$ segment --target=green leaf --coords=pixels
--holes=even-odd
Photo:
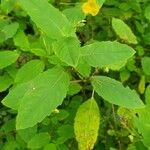
[[[41,133],[43,132],[36,134],[28,143],[28,148],[32,149],[36,149],[44,147],[45,145],[49,143],[50,139],[50,137],[48,133],[46,132]]]
[[[15,83],[21,83],[29,81],[36,77],[36,76],[42,72],[43,72],[45,66],[43,62],[40,60],[32,60],[28,62],[18,70],[17,75],[16,73]]]
[[[131,58],[132,59],[129,59],[126,65],[128,70],[131,72],[136,70],[137,69],[135,64],[135,62],[136,64],[135,59]]]
[[[78,64],[76,68],[77,71],[83,76],[88,77],[90,75],[91,71],[91,67],[85,60],[81,59],[80,59]]]
[[[52,143],[50,143],[46,145],[43,150],[57,150],[56,144]]]
[[[11,11],[12,11],[15,6],[17,0],[1,0],[1,9],[7,14]]]
[[[69,139],[72,139],[74,136],[74,132],[73,127],[74,126],[70,125],[66,124],[68,125],[62,125],[58,128],[57,133],[59,136],[59,137],[56,142],[58,144],[62,144]]]
[[[146,104],[150,106],[150,84],[146,89],[145,94],[145,98]]]
[[[12,64],[18,59],[19,55],[16,51],[10,51],[4,50],[6,51],[0,51],[0,69],[2,69]]]
[[[9,149],[14,150],[19,149],[19,145],[15,139],[10,139],[12,140],[7,141],[4,146],[3,149],[4,150],[11,150]]]
[[[69,8],[65,9],[63,12],[71,23],[74,25],[72,26],[77,26],[85,17],[84,13],[83,13],[80,5],[76,5],[76,6]]]
[[[75,116],[74,129],[76,137],[77,142],[78,140],[79,150],[89,150],[93,149],[95,143],[97,138],[98,134],[100,119],[99,109],[97,104],[95,100],[92,98],[81,104],[77,111],[76,118]]]
[[[68,65],[60,60],[56,55],[53,55],[49,57],[48,61],[50,64],[64,66],[68,66]]]
[[[42,33],[41,37],[40,38],[40,42],[42,47],[45,51],[47,54],[47,56],[49,56],[53,54],[54,54],[53,47],[52,49],[52,45],[54,41],[54,40],[47,36],[46,34]],[[36,48],[36,47],[35,46],[35,48]]]
[[[146,31],[143,36],[143,40],[145,44],[150,45],[150,31],[146,32],[148,31]]]
[[[9,24],[9,20],[5,19],[1,19],[0,22],[0,30],[5,26]]]
[[[3,38],[1,40],[0,38],[0,43],[1,43],[7,40],[8,39],[13,37],[17,31],[19,27],[19,24],[16,22],[9,24],[4,26],[0,32],[0,34],[3,34]]]
[[[112,21],[112,26],[117,35],[122,39],[129,43],[136,44],[137,44],[137,40],[135,35],[133,33],[129,26],[122,21],[122,20],[115,18],[113,18]]]
[[[136,141],[138,142],[133,142],[133,144],[129,144],[127,150],[147,150],[147,149],[144,145],[142,141]]]
[[[129,79],[130,75],[130,71],[129,71],[126,69],[125,69],[120,72],[120,76],[121,82],[127,81]]]
[[[146,75],[150,75],[150,57],[143,57],[142,60],[142,68],[144,72]]]
[[[82,56],[85,61],[90,65],[94,67],[106,67],[110,68],[114,70],[118,70],[119,69],[123,66],[124,66],[128,59],[133,56],[135,52],[132,48],[127,45],[116,42],[104,41],[106,42],[95,42],[92,44],[87,45],[83,47],[81,53],[82,51]]]
[[[68,78],[68,76],[61,68],[57,67],[59,68],[54,68],[42,73],[36,77],[32,80],[26,83],[20,84],[12,89],[7,96],[3,99],[2,103],[6,106],[18,111],[21,101],[29,97],[29,99],[24,101],[25,104],[25,105],[29,105],[28,110],[26,109],[25,108],[21,110],[23,117],[28,117],[28,120],[25,120],[25,122],[20,122],[24,129],[25,128],[30,127],[35,125],[30,125],[30,123],[36,124],[36,122],[39,118],[43,118],[39,120],[43,120],[45,114],[49,115],[56,107],[62,103],[63,99],[65,96],[69,87]],[[31,117],[32,112],[34,117],[35,116],[37,120],[32,120],[32,115]],[[39,111],[35,105],[39,104]],[[23,121],[24,121],[25,118],[19,118]],[[41,107],[45,108],[43,112]],[[30,113],[29,117],[26,113]],[[34,91],[34,87],[38,87],[35,89]],[[58,94],[54,94],[57,92],[58,90]],[[37,111],[38,111],[39,115],[37,115]],[[42,98],[42,104],[41,101],[40,101]],[[22,108],[23,106],[24,104],[22,104]],[[30,108],[32,111],[29,110]],[[33,108],[36,107],[36,109]],[[48,83],[50,84],[45,84]],[[23,127],[26,126],[28,127]]]
[[[57,150],[69,150],[67,146],[64,144],[59,144],[61,145],[57,145]]]
[[[76,83],[70,83],[68,93],[68,95],[74,95],[78,93],[79,91],[80,93],[80,91],[82,87],[81,88],[80,84]]]
[[[22,139],[27,143],[31,140],[32,137],[34,137],[37,131],[37,126],[33,126],[35,127],[19,130],[18,129],[17,133],[21,138]]]
[[[69,85],[69,79],[68,74],[63,71],[60,67],[56,67],[38,75],[38,76],[24,85],[19,85],[23,87],[16,87],[20,90],[22,89],[20,96],[24,96],[21,98],[16,100],[20,101],[20,103],[18,111],[16,128],[19,129],[23,129],[34,126],[34,125],[43,120],[46,116],[50,115],[53,110],[58,106],[61,104],[67,93],[67,92]],[[11,100],[15,99],[15,94],[12,95],[14,95]],[[17,98],[19,97],[17,94]],[[6,100],[9,101],[9,99]]]
[[[43,57],[47,57],[48,56],[45,50],[41,48],[34,48],[30,49],[30,50],[34,55]]]
[[[30,49],[30,45],[27,37],[23,31],[21,30],[19,30],[15,35],[13,38],[15,45],[21,48],[21,50],[25,51],[29,51]]]
[[[106,0],[97,0],[97,2],[102,8],[102,6]]]
[[[116,149],[111,147],[110,150],[118,150]]]
[[[1,133],[3,131],[4,132],[6,133],[4,134],[9,133],[14,130],[15,130],[15,119],[10,119],[12,120],[9,120],[2,125],[0,131]]]
[[[131,6],[129,7],[139,13],[142,13],[140,1],[134,0],[130,0],[128,1],[129,3],[127,4]]]
[[[80,44],[77,38],[69,37],[67,38],[60,39],[53,44],[53,49],[57,57],[62,61],[66,63],[71,66],[75,66],[73,67],[77,66],[79,60],[80,54]]]
[[[92,84],[94,88],[94,89],[98,94],[100,96],[105,100],[113,104],[115,104],[124,107],[133,109],[138,108],[143,108],[144,106],[143,102],[141,101],[139,97],[135,91],[128,88],[129,87],[124,87],[120,82],[115,80],[108,77],[102,76],[94,76],[92,79]]]
[[[10,87],[10,86],[13,82],[12,78],[7,74],[2,75],[4,76],[0,76],[0,92],[2,92],[6,90],[6,89]]]
[[[18,67],[17,69],[16,64],[13,64],[5,68],[5,70],[14,81],[16,75],[18,71]]]
[[[10,88],[12,89],[10,90],[8,95],[4,98],[2,102],[3,104],[4,105],[11,108],[15,110],[18,110],[19,104],[20,106],[20,101],[28,90],[29,88],[30,90],[32,86],[28,83],[22,83],[24,84],[19,84],[18,86]]]
[[[142,139],[141,140],[144,144],[145,146],[150,147],[150,141],[149,143],[150,139],[150,135],[149,137],[150,131],[150,117],[149,108],[147,107],[144,109],[140,109],[138,112],[138,118],[137,115],[134,119],[134,125],[138,130],[138,132],[142,135]]]
[[[150,21],[150,5],[148,5],[145,9],[145,14],[144,14],[146,18]]]
[[[55,114],[57,119],[60,121],[65,120],[69,115],[68,111],[62,109],[60,110],[59,111],[59,112]]]
[[[29,15],[33,21],[42,31],[43,32],[49,37],[53,39],[57,39],[62,37],[63,36],[67,36],[74,35],[74,31],[75,32],[73,28],[68,20],[59,10],[55,8],[50,4],[49,4],[47,0],[19,0],[21,6]]]

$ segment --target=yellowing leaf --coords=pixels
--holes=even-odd
[[[100,121],[100,117],[99,110],[98,106],[96,102],[93,98],[92,98],[88,100],[81,105],[80,106],[78,110],[75,118],[74,129],[76,137],[77,142],[78,140],[79,150],[92,150],[96,141],[98,134],[99,125]]]
[[[120,19],[116,18],[113,18],[112,21],[112,26],[115,32],[120,38],[121,39],[129,43],[136,44],[138,43],[136,36],[134,34],[131,29],[125,22]]]
[[[139,83],[138,88],[139,91],[142,95],[144,93],[145,89],[145,76],[142,76]]]
[[[91,14],[92,16],[96,16],[98,13],[100,9],[100,7],[96,1],[97,0],[89,0],[83,4],[82,8],[83,12],[87,15],[87,14]]]

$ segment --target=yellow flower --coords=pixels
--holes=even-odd
[[[97,0],[89,0],[83,4],[82,8],[83,12],[87,15],[87,14],[91,14],[92,16],[96,16],[98,13],[100,9],[100,7],[96,1]]]

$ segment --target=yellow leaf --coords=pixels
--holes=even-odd
[[[145,76],[142,76],[139,83],[138,88],[139,92],[141,93],[139,94],[143,94],[145,90]]]
[[[79,150],[92,150],[97,139],[98,133],[99,128],[100,120],[99,108],[96,102],[92,97],[91,99],[90,99],[86,101],[82,104],[80,106],[78,110],[75,118],[74,127],[75,134],[77,142],[78,142]]]
[[[96,1],[97,0],[89,0],[83,4],[82,8],[83,12],[87,15],[87,14],[91,14],[92,16],[96,16],[98,13],[100,9],[100,7]]]

